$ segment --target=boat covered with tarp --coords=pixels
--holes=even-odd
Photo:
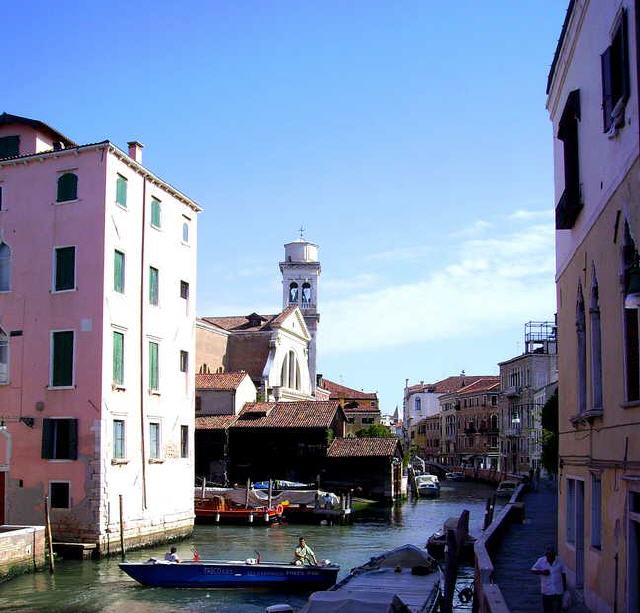
[[[145,562],[122,562],[118,566],[132,578],[143,585],[151,587],[184,588],[233,588],[256,587],[292,590],[304,590],[325,589],[335,584],[340,567],[332,563],[316,566],[301,566],[285,562],[263,562],[252,558],[242,561],[205,560],[175,563],[152,559]]]
[[[435,613],[440,597],[441,572],[435,560],[425,551],[414,545],[408,544],[391,550],[354,569],[342,580],[329,590],[314,592],[299,613],[360,613],[365,610],[369,613]]]

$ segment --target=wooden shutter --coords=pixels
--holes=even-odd
[[[621,59],[622,63],[621,72],[622,81],[621,83],[622,97],[625,102],[628,100],[630,93],[629,62],[629,47],[628,24],[627,10],[623,7],[621,18]]]
[[[113,332],[113,382],[119,385],[123,384],[123,357],[124,334],[117,332]]]
[[[149,389],[153,390],[157,390],[159,382],[158,371],[158,347],[157,343],[151,342],[149,344]]]
[[[152,209],[151,222],[153,226],[160,228],[161,226],[161,206],[159,201],[155,199],[152,199]]]
[[[116,250],[114,253],[114,290],[120,293],[124,293],[125,265],[125,256],[123,253]]]
[[[54,420],[47,418],[43,418],[43,425],[42,446],[41,455],[43,459],[52,459],[53,452]]]
[[[53,387],[70,386],[73,384],[73,348],[74,334],[71,330],[70,331],[54,332],[53,337],[53,348],[52,355],[53,359],[52,378],[52,383]]]
[[[116,202],[125,208],[127,204],[127,179],[121,176],[122,175],[117,175],[116,186]]]
[[[77,198],[77,182],[78,180],[76,175],[72,173],[65,173],[58,178],[57,191],[57,201],[60,202],[78,199]]]
[[[67,419],[68,425],[68,432],[69,442],[68,455],[68,459],[73,460],[77,460],[78,454],[78,419]]]
[[[604,132],[608,132],[611,127],[611,115],[613,108],[613,100],[612,81],[611,66],[612,48],[609,46],[601,56],[602,93],[603,125]]]
[[[75,281],[75,247],[65,247],[56,249],[56,262],[55,291],[58,291],[74,289]]]
[[[158,305],[159,299],[159,270],[153,267],[150,267],[149,272],[149,300],[150,304],[154,305]]]

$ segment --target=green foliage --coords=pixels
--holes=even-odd
[[[356,437],[365,437],[388,438],[395,438],[395,435],[391,433],[389,428],[381,424],[372,424],[365,428],[357,431],[355,434]]]
[[[544,468],[550,473],[557,474],[558,470],[559,444],[559,425],[558,410],[559,406],[558,399],[558,389],[546,402],[542,410],[541,419],[543,431],[542,436],[542,451],[541,462]]]
[[[335,437],[335,434],[332,428],[327,428],[325,434],[327,447],[330,446],[333,441]]]

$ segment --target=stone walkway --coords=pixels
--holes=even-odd
[[[529,492],[524,499],[526,518],[524,524],[510,524],[493,559],[495,569],[494,579],[500,588],[510,610],[514,613],[538,613],[542,610],[539,578],[529,570],[539,556],[543,555],[545,544],[557,542],[556,528],[557,506],[557,496],[554,482],[542,480],[538,491]],[[589,613],[588,609],[582,605],[575,605],[570,609],[570,613]]]

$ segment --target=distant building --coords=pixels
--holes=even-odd
[[[299,306],[292,305],[276,315],[260,315],[255,313],[245,316],[205,317],[198,319],[196,330],[198,351],[197,358],[198,372],[202,374],[243,370],[248,373],[262,399],[280,401],[313,399],[313,386],[309,371],[307,356],[311,337]]]
[[[557,380],[557,330],[554,322],[528,322],[525,326],[525,349],[524,353],[499,364],[502,387],[500,398],[500,470],[507,472],[527,474],[531,469],[536,469],[539,465],[541,453],[541,416],[540,391]]]
[[[4,114],[0,116],[0,447],[0,524],[42,524],[45,495],[49,497],[53,534],[55,541],[95,543],[102,554],[119,549],[118,496],[123,496],[124,540],[130,547],[190,533],[193,523],[193,431],[197,222],[198,204],[142,166],[142,144],[132,141],[126,153],[108,141],[79,145],[40,121]]]
[[[640,341],[639,337],[640,273],[640,205],[639,106],[640,8],[637,0],[619,0],[614,2],[570,1],[549,77],[547,105],[553,126],[556,216],[556,276],[558,303],[560,443],[558,525],[559,554],[565,564],[570,585],[581,592],[590,611],[640,611]]]
[[[347,420],[346,435],[352,435],[362,429],[366,428],[371,425],[380,423],[381,415],[378,400],[377,393],[360,391],[331,381],[319,375],[318,378],[318,387],[328,391],[331,400],[337,400],[345,413]]]
[[[196,417],[210,415],[237,415],[246,403],[256,401],[256,388],[248,374],[243,371],[208,374],[196,374],[196,382],[195,411]]]

